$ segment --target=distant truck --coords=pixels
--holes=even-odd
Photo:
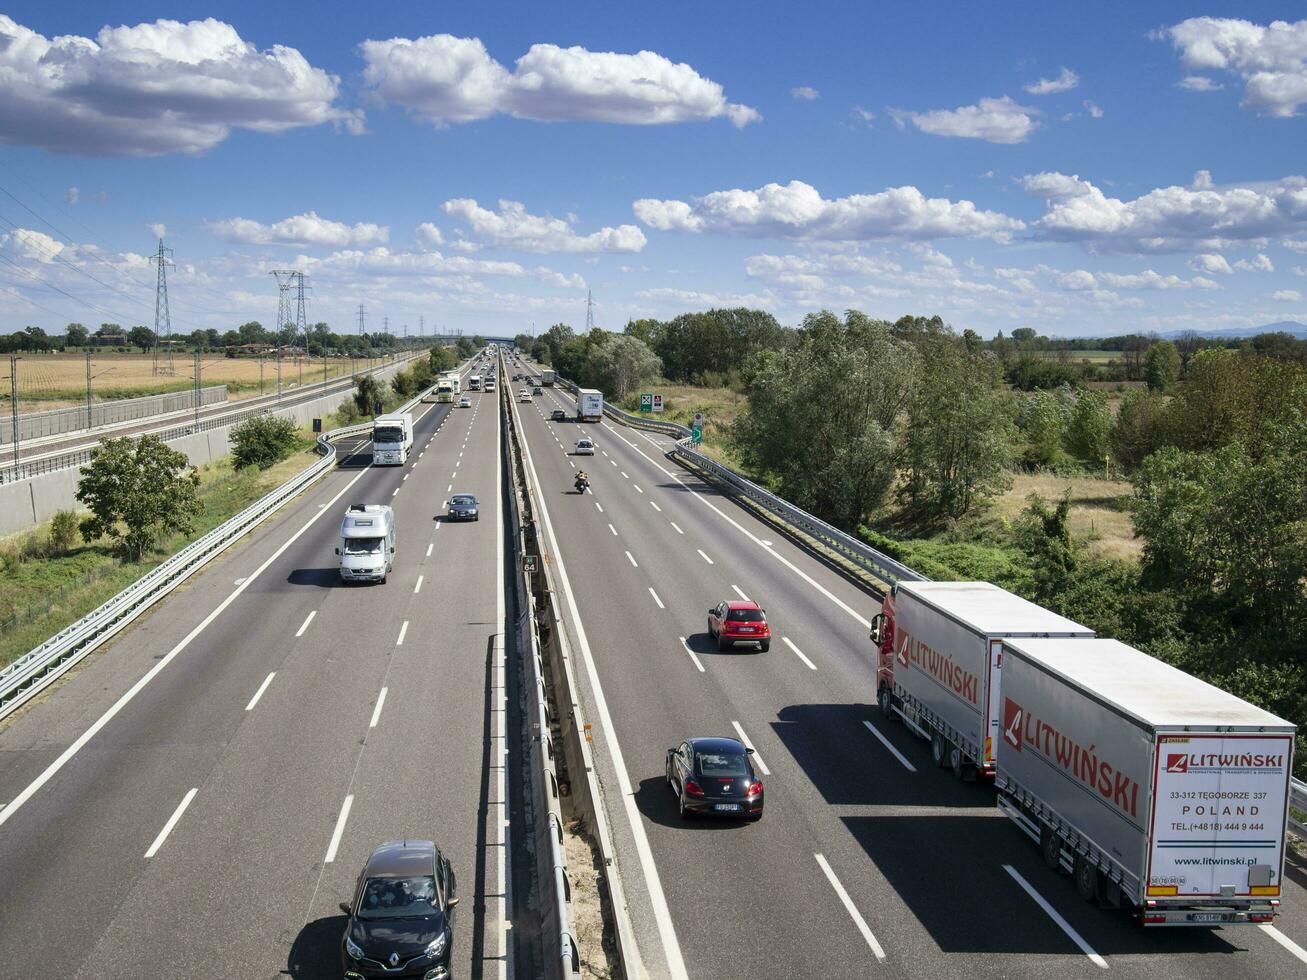
[[[469,377],[469,391],[480,391],[482,386],[482,379],[480,375],[474,374]]]
[[[1206,926],[1271,922],[1278,911],[1283,876],[1285,837],[1296,726],[1116,640],[1007,638],[1002,641],[1002,712],[996,778],[1000,809],[1040,844],[1047,865],[1071,873],[1078,892],[1087,900],[1128,909],[1146,926]]]
[[[556,372],[548,369],[542,369],[540,373],[540,384],[543,386],[553,386],[556,381]]]
[[[599,390],[578,388],[576,394],[577,420],[583,422],[600,422],[603,416],[603,395]]]
[[[873,618],[871,638],[878,648],[877,690],[879,707],[887,717],[899,716],[910,729],[931,743],[932,758],[938,766],[951,768],[958,778],[974,779],[978,772],[992,776],[995,764],[994,743],[998,735],[1002,638],[1021,636],[1093,638],[1095,632],[994,585],[982,582],[904,582],[899,582],[885,598],[882,613]]]
[[[373,424],[373,465],[401,465],[405,464],[413,444],[413,419],[410,413],[404,412],[375,416]]]
[[[454,385],[446,378],[442,378],[437,382],[436,389],[436,403],[452,403],[454,399]]]
[[[395,550],[395,521],[392,507],[380,504],[355,504],[349,506],[340,529],[340,543],[336,550],[339,560],[339,573],[344,582],[369,581],[384,583],[393,565]]]

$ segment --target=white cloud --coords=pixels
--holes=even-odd
[[[152,223],[145,226],[154,238],[161,239],[165,237],[167,233],[166,225],[162,223]]]
[[[790,93],[793,99],[809,101],[815,100],[820,97],[820,92],[815,88],[808,86],[799,86],[801,87],[792,88]]]
[[[12,233],[0,234],[0,249],[22,259],[44,263],[50,263],[65,250],[65,244],[39,231],[17,227]]]
[[[850,113],[860,121],[868,124],[872,122],[876,119],[876,114],[866,109],[860,105],[856,105]]]
[[[1234,263],[1234,268],[1241,271],[1275,272],[1274,266],[1269,257],[1264,254],[1258,254],[1251,260],[1240,259]]]
[[[371,223],[359,223],[351,226],[344,223],[323,218],[313,211],[283,219],[270,225],[239,217],[206,223],[206,229],[227,241],[258,245],[287,244],[333,247],[371,245],[387,242],[390,229]]]
[[[568,275],[543,267],[537,267],[534,271],[535,277],[540,281],[560,288],[585,289],[587,284],[582,276],[575,273]]]
[[[234,126],[266,133],[330,122],[358,132],[362,128],[362,114],[338,107],[339,78],[311,65],[296,49],[277,44],[263,52],[241,38],[234,27],[213,18],[186,23],[170,20],[101,29],[94,40],[69,34],[49,39],[0,13],[0,144],[37,146],[55,152],[82,155],[157,155],[175,152],[200,153],[225,140]]]
[[[1286,239],[1281,241],[1281,245],[1285,248],[1298,253],[1307,253],[1307,241],[1301,240]]]
[[[64,196],[64,200],[66,204],[74,205],[78,203],[80,198],[80,191],[78,187],[74,186],[70,186],[67,190]]]
[[[446,243],[444,237],[438,226],[429,222],[424,222],[419,224],[416,230],[416,236],[420,243],[429,247],[440,246]]]
[[[1229,263],[1222,255],[1208,253],[1193,256],[1189,261],[1189,266],[1196,271],[1214,274],[1232,275],[1233,271]]]
[[[754,308],[771,309],[775,306],[775,299],[769,295],[720,293],[664,287],[636,291],[635,297],[642,299],[656,301],[672,301],[682,306],[696,309],[711,308],[724,308],[745,306]]]
[[[745,237],[769,237],[833,241],[860,241],[884,239],[921,240],[951,237],[990,238],[1004,242],[1024,224],[998,212],[980,210],[971,202],[925,197],[917,188],[910,186],[828,200],[809,184],[795,180],[785,185],[772,183],[756,190],[734,189],[714,192],[691,201],[642,199],[632,205],[638,219],[657,230],[706,231]]]
[[[1238,74],[1244,82],[1243,107],[1275,117],[1297,116],[1299,106],[1307,102],[1307,19],[1293,23],[1276,21],[1264,26],[1240,19],[1202,16],[1188,19],[1158,33],[1161,38],[1169,38],[1186,68],[1203,71],[1226,71]]]
[[[1303,298],[1301,293],[1297,290],[1286,289],[1277,291],[1271,294],[1272,299],[1278,301],[1283,301],[1300,302]]]
[[[1201,92],[1217,91],[1223,89],[1223,85],[1206,76],[1187,76],[1176,83],[1176,87],[1186,91]]]
[[[962,106],[955,109],[920,112],[894,109],[890,112],[900,127],[906,119],[919,130],[932,135],[981,139],[992,143],[1011,144],[1024,142],[1038,124],[1035,120],[1038,110],[1017,103],[1008,96],[998,98],[983,98],[975,105]]]
[[[566,220],[529,214],[521,202],[499,200],[499,212],[481,208],[475,199],[452,199],[441,205],[445,213],[467,222],[474,237],[484,244],[539,253],[558,253],[640,252],[648,240],[637,226],[627,224],[615,227],[605,227],[586,236],[578,235]]]
[[[1104,111],[1095,103],[1091,100],[1084,100],[1082,104],[1087,113],[1094,119],[1101,119],[1104,115]]]
[[[762,119],[755,109],[726,101],[722,85],[700,76],[694,69],[647,50],[632,54],[590,51],[580,47],[561,48],[552,44],[534,44],[516,63],[512,73],[490,56],[481,40],[442,34],[409,39],[366,40],[358,48],[366,63],[363,73],[364,84],[381,100],[404,107],[420,118],[437,125],[483,119],[500,113],[540,121],[589,121],[635,124],[677,123],[727,117],[737,128]]]
[[[373,277],[433,277],[478,276],[523,277],[528,275],[527,269],[514,262],[472,259],[459,256],[447,257],[438,251],[415,252],[394,252],[383,245],[365,250],[341,250],[322,257],[298,256],[295,262],[303,267]]]
[[[1307,228],[1307,178],[1293,176],[1262,184],[1216,188],[1207,172],[1201,170],[1190,188],[1175,186],[1155,189],[1129,202],[1106,196],[1097,186],[1077,176],[1048,172],[1025,176],[1021,182],[1028,194],[1046,200],[1046,214],[1034,223],[1038,238],[1062,241],[1079,241],[1125,251],[1175,251],[1256,239]]]
[[[1062,66],[1058,76],[1054,79],[1041,79],[1034,83],[1024,86],[1025,91],[1034,95],[1045,95],[1059,93],[1071,90],[1078,86],[1080,77],[1074,72]]]

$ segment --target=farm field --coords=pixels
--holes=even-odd
[[[91,359],[92,391],[95,402],[191,389],[193,385],[194,354],[174,354],[174,375],[155,374],[153,357],[148,354],[95,351]],[[19,412],[31,412],[85,404],[87,359],[83,353],[25,354],[18,366]],[[201,359],[201,385],[227,384],[229,401],[260,395],[260,360],[256,358],[228,358],[220,354],[204,354]],[[281,367],[284,392],[296,389],[301,382],[307,385],[323,380],[323,361],[304,358],[283,358]],[[263,393],[275,392],[277,369],[275,359],[267,358],[262,363]],[[332,378],[351,373],[352,361],[348,358],[328,358],[327,375]],[[367,358],[356,361],[360,371],[370,365]],[[0,396],[6,404],[10,398],[7,384]]]
[[[1029,494],[1036,493],[1051,503],[1055,503],[1065,494],[1069,493],[1071,503],[1068,525],[1074,536],[1085,543],[1090,550],[1109,558],[1124,559],[1137,559],[1143,546],[1135,536],[1128,508],[1132,493],[1131,484],[1123,481],[1078,477],[1063,477],[1040,473],[1014,473],[1012,487],[994,502],[995,514],[1009,520],[1016,519],[1027,506]]]

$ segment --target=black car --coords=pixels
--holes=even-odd
[[[538,386],[533,386],[532,393],[536,396],[541,396],[543,393],[542,388]]]
[[[460,520],[479,521],[478,499],[472,494],[466,493],[455,493],[447,503],[447,513],[446,518],[451,521]]]
[[[454,908],[457,904],[454,871],[433,841],[404,840],[383,843],[374,850],[359,877],[351,904],[341,903],[340,908],[349,918],[341,943],[341,964],[347,980],[377,977],[425,978],[429,980],[449,980]]]
[[[687,819],[694,815],[706,815],[745,818],[755,821],[761,818],[764,804],[763,785],[756,775],[750,757],[752,751],[737,739],[725,737],[689,738],[675,748],[666,750],[666,781],[677,797],[681,819]]]
[[[556,409],[551,412],[550,417],[551,421],[565,421],[567,417],[566,412],[561,409]]]

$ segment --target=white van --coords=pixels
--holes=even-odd
[[[393,510],[389,505],[375,504],[352,504],[348,508],[341,527],[340,544],[336,549],[341,579],[345,582],[364,581],[385,582],[388,574],[392,569],[395,551],[395,520]]]

